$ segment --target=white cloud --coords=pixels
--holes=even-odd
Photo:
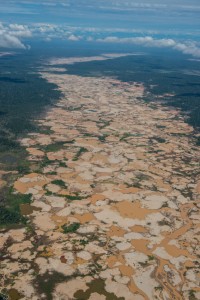
[[[16,37],[5,33],[1,33],[0,31],[0,47],[5,48],[17,48],[26,49],[26,46]]]
[[[200,57],[200,48],[196,46],[197,45],[193,42],[178,42],[172,39],[156,39],[150,36],[142,37],[122,38],[112,36],[101,39],[97,39],[98,42],[111,43],[127,43],[131,44],[140,45],[147,47],[160,47],[158,48],[166,47],[174,49],[179,51],[185,54],[188,54],[192,55],[196,57]]]
[[[175,45],[177,43],[172,39],[154,39],[154,38],[150,36],[140,37],[124,38],[114,37],[116,36],[111,36],[103,39],[98,39],[97,41],[101,42],[114,43],[128,43],[140,45],[158,47],[171,47]]]
[[[82,38],[80,36],[76,36],[73,34],[71,34],[68,38],[69,41],[78,41]]]
[[[186,43],[188,44],[181,43],[177,43],[174,48],[177,50],[182,52],[182,53],[191,55],[195,57],[200,57],[200,48],[198,47],[193,43]]]
[[[88,43],[89,42],[95,41],[94,40],[90,35],[87,39]]]
[[[51,33],[56,32],[56,31],[58,28],[58,26],[53,24],[43,23],[37,23],[32,25],[32,30],[33,32],[46,33]]]
[[[190,41],[185,41],[181,42],[174,39],[166,38],[160,38],[160,39],[150,36],[157,33],[150,32],[146,32],[146,36],[125,37],[109,36],[102,38],[98,38],[99,36],[112,34],[111,32],[116,35],[120,33],[129,33],[141,35],[145,33],[138,29],[129,29],[115,28],[114,30],[111,28],[106,28],[102,29],[95,27],[74,27],[63,24],[61,27],[61,25],[46,23],[36,23],[28,25],[14,24],[6,24],[0,22],[0,48],[13,48],[28,49],[29,47],[25,45],[24,40],[31,37],[36,38],[41,38],[45,41],[50,41],[54,39],[66,40],[77,42],[75,41],[85,40],[89,42],[98,41],[96,42],[130,44],[140,45],[145,47],[170,48],[195,57],[200,57],[200,49],[197,43]]]
[[[0,24],[0,48],[13,48],[26,49],[30,47],[28,46],[27,46],[23,43],[21,39],[24,38],[28,38],[32,36],[32,35],[31,31],[27,27],[23,25],[13,24],[5,25],[1,23]]]
[[[17,30],[22,31],[26,29],[27,28],[23,25],[15,24],[10,24],[8,27],[12,30]]]

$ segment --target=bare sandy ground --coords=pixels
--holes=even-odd
[[[83,62],[98,61],[102,61],[111,59],[118,58],[126,56],[135,55],[145,55],[142,53],[106,53],[99,56],[82,57],[78,57],[60,58],[53,58],[48,61],[48,65],[58,66],[61,65],[70,65],[79,62]],[[62,70],[62,69],[60,70],[61,72]],[[60,69],[56,69],[58,70]]]
[[[1,275],[2,286],[10,293],[14,293],[15,299],[36,299],[143,300],[200,299],[199,252],[199,195],[200,191],[199,168],[199,149],[192,142],[193,128],[186,123],[178,110],[164,108],[157,102],[149,104],[143,102],[144,88],[140,83],[124,83],[111,78],[88,78],[53,73],[48,68],[41,75],[49,81],[56,84],[63,93],[63,98],[47,113],[45,118],[38,121],[41,128],[50,129],[52,133],[32,133],[20,142],[28,149],[30,162],[40,165],[39,170],[19,178],[14,184],[15,192],[32,195],[31,207],[22,207],[22,212],[30,219],[27,228],[15,229],[0,233],[0,243],[3,256]],[[54,60],[53,64],[60,64]]]

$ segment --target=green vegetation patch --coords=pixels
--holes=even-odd
[[[141,172],[138,172],[135,176],[138,182],[139,181],[144,181],[149,180],[152,178],[150,176],[145,174]]]
[[[1,293],[0,294],[0,300],[9,300],[9,296],[7,294]]]
[[[42,151],[43,150],[47,152],[56,152],[62,149],[63,149],[65,143],[66,145],[66,142],[61,141],[63,142],[58,142],[51,144],[48,145],[44,147],[42,147]]]
[[[155,259],[156,258],[152,255],[148,255],[148,259],[151,261]]]
[[[69,200],[73,201],[74,200],[80,200],[85,199],[88,197],[86,196],[79,196],[78,194],[76,195],[65,195],[65,197]]]
[[[85,292],[81,290],[77,291],[74,295],[75,299],[80,300],[88,300],[93,293],[97,293],[106,297],[106,300],[122,300],[126,299],[123,297],[119,297],[114,294],[115,293],[110,293],[105,290],[105,284],[103,280],[101,279],[95,279],[97,280],[93,280],[89,285],[88,283],[88,288]]]
[[[18,211],[16,212],[10,209],[8,209],[4,207],[0,207],[0,226],[15,224],[21,223],[22,219],[22,217],[20,213]]]
[[[65,224],[62,226],[63,232],[63,233],[67,234],[68,233],[73,233],[77,231],[80,227],[80,223],[75,223],[77,222],[73,223],[69,225]]]
[[[101,129],[105,129],[103,128],[110,126],[111,122],[111,120],[105,120],[99,119],[101,120],[96,123],[99,124],[99,128]]]
[[[57,172],[55,171],[51,171],[53,172],[48,172],[48,175],[57,175]]]
[[[53,192],[49,191],[46,191],[45,195],[48,196],[54,195]]]
[[[3,153],[7,153],[5,152],[10,151],[20,148],[20,146],[18,142],[14,140],[14,136],[8,132],[4,132],[3,133],[2,128],[0,128],[0,152]]]
[[[21,174],[26,174],[30,172],[30,162],[26,159],[27,153],[25,150],[20,148],[21,147],[16,147],[15,149],[11,149],[4,152],[0,150],[0,164],[2,164],[1,168],[8,171],[14,170],[15,172],[16,170]]]
[[[56,180],[53,180],[51,183],[59,186],[63,188],[66,188],[66,183],[62,180],[58,180],[60,179]]]
[[[87,132],[86,132],[82,134],[84,135],[82,136],[87,137],[97,137],[95,135]]]
[[[42,161],[40,161],[38,162],[38,166],[36,170],[35,171],[35,172],[42,173],[43,168],[47,167],[51,165],[62,167],[67,167],[66,162],[62,161],[54,160],[49,160],[47,156],[45,156]],[[55,175],[57,174],[56,171],[53,171],[48,173],[50,175]],[[53,174],[50,174],[51,173]]]
[[[167,141],[163,138],[159,137],[153,137],[153,140],[157,141],[159,143],[164,143]]]
[[[19,162],[17,167],[16,169],[19,173],[20,174],[26,174],[30,173],[30,161],[26,160],[23,160]]]
[[[64,162],[63,161],[59,161],[59,167],[67,167],[67,164]]]
[[[75,143],[75,139],[71,140],[65,141],[65,144],[74,144]]]
[[[42,126],[38,126],[36,129],[37,133],[48,135],[50,135],[54,133],[54,131],[49,128],[51,127],[44,126],[40,127]]]
[[[40,169],[45,167],[52,163],[52,161],[48,159],[48,158],[46,155],[40,163]]]
[[[168,220],[164,219],[160,221],[158,221],[158,225],[161,226],[170,226],[171,224]]]
[[[75,161],[77,161],[83,153],[88,152],[88,150],[86,149],[87,148],[81,147],[76,154],[72,160]]]
[[[158,107],[154,104],[149,104],[149,107],[154,110],[158,109],[156,108]]]
[[[102,134],[104,135],[98,136],[99,141],[101,142],[105,142],[106,138],[110,135],[106,134]]]
[[[26,222],[26,218],[21,215],[20,209],[20,205],[23,204],[30,204],[31,202],[31,194],[26,195],[20,194],[13,194],[13,189],[11,188],[2,195],[4,199],[3,198],[3,202],[5,203],[5,205],[0,207],[0,226],[3,226],[15,224],[25,224]]]
[[[123,141],[130,137],[139,137],[143,136],[143,134],[135,133],[133,133],[125,132],[120,139],[120,141]]]
[[[10,300],[18,300],[24,297],[15,289],[11,289],[8,291],[9,299]]]
[[[128,133],[124,133],[120,139],[120,141],[123,141],[127,138],[132,136],[132,134],[127,132]]]
[[[81,106],[75,107],[71,106],[67,108],[67,110],[72,111],[77,111],[81,110],[84,105],[79,105]]]
[[[34,286],[36,286],[37,290],[40,295],[44,293],[46,296],[46,298],[44,299],[53,300],[53,298],[52,294],[56,285],[59,283],[66,282],[71,279],[72,279],[72,277],[66,276],[60,273],[56,272],[51,273],[47,272],[43,275],[38,275],[34,281]]]
[[[196,146],[200,146],[200,136],[196,138]]]
[[[163,125],[156,125],[157,128],[161,129],[165,129],[167,127]]]
[[[194,290],[190,290],[189,293],[189,300],[196,300],[195,293],[195,291]]]

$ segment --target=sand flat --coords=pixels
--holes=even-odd
[[[184,121],[177,110],[164,107],[158,102],[153,103],[154,108],[142,100],[145,90],[144,85],[137,83],[125,83],[109,77],[84,77],[53,72],[54,66],[59,68],[59,64],[71,64],[77,61],[88,61],[88,58],[64,59],[52,59],[50,67],[46,66],[40,75],[51,83],[56,84],[63,94],[56,107],[50,109],[38,124],[50,128],[52,135],[32,133],[21,141],[31,156],[31,162],[40,165],[47,155],[48,160],[38,173],[26,174],[14,183],[15,192],[24,194],[32,193],[33,206],[26,206],[29,229],[21,234],[21,229],[8,230],[5,237],[1,234],[4,267],[1,271],[4,285],[8,290],[15,289],[26,299],[40,299],[39,281],[52,280],[52,299],[92,299],[133,299],[144,300],[165,299],[188,300],[192,290],[197,297],[200,293],[198,271],[198,233],[199,227],[198,216],[200,207],[199,196],[200,186],[196,161],[199,156],[199,151],[189,136],[185,136],[180,133],[193,133],[193,128]],[[93,57],[92,60],[110,59],[112,55]],[[19,270],[11,281],[10,273]],[[45,145],[52,146],[51,151],[45,151]],[[14,239],[14,235],[21,237],[21,247],[18,239]],[[13,245],[6,244],[11,236]],[[42,299],[47,299],[44,291]]]

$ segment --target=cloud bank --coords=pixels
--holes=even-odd
[[[25,38],[30,38],[32,35],[31,31],[27,26],[15,24],[5,25],[1,23],[0,24],[0,48],[11,48],[26,49],[30,47],[28,46],[27,46],[21,41]]]
[[[110,43],[114,43],[131,44],[140,45],[145,47],[170,48],[177,50],[183,53],[184,54],[188,54],[196,57],[200,57],[200,49],[196,44],[196,43],[191,41],[187,42],[180,42],[176,41],[173,39],[156,39],[150,36],[140,37],[125,38],[121,38],[113,36],[112,36],[101,39],[97,39],[98,42]]]
[[[156,38],[157,33],[146,32],[146,36],[138,30],[132,29],[128,32],[116,28],[113,33],[111,28],[105,28],[102,31],[100,28],[90,27],[73,27],[65,25],[60,26],[60,25],[44,23],[36,23],[28,25],[14,24],[4,24],[0,23],[0,48],[8,48],[29,49],[29,46],[26,45],[24,41],[31,38],[44,40],[50,42],[55,39],[65,40],[70,42],[87,41],[87,42],[112,43],[140,45],[143,47],[170,48],[179,51],[184,54],[191,55],[198,58],[200,57],[200,49],[197,42],[186,40],[181,42],[173,38]],[[125,35],[129,35],[129,37],[120,37],[120,35]],[[111,37],[112,33],[116,35]],[[130,37],[130,34],[135,36]]]

